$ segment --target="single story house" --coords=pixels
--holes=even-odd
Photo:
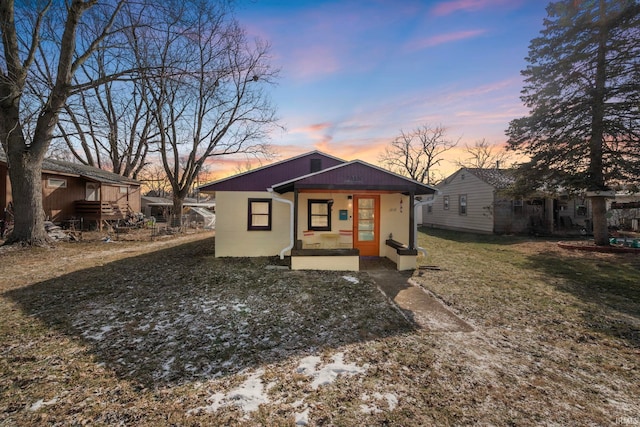
[[[112,221],[126,218],[131,213],[140,212],[141,207],[140,190],[141,183],[132,179],[94,167],[70,162],[52,159],[44,159],[42,169],[43,206],[45,218],[55,223],[85,228],[94,225],[101,228],[103,221]],[[6,207],[12,200],[12,191],[8,171],[6,157],[0,152],[0,203]]]
[[[514,178],[509,169],[485,168],[461,168],[435,186],[441,192],[437,199],[423,207],[423,225],[430,227],[482,233],[507,234],[511,233],[578,234],[591,229],[591,218],[590,203],[586,197],[573,197],[566,195],[550,195],[541,193],[537,196],[525,199],[509,196],[504,190],[514,183]]]
[[[216,204],[216,257],[291,256],[291,269],[308,269],[358,271],[360,256],[386,257],[395,262],[399,270],[415,269],[417,260],[415,205],[419,197],[435,194],[435,188],[409,179],[359,160],[345,161],[321,152],[314,151],[201,186],[201,193],[215,193]]]

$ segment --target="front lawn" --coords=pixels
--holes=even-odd
[[[429,333],[410,325],[377,289],[367,273],[297,272],[280,269],[278,259],[215,259],[213,237],[203,235],[158,242],[65,242],[53,250],[19,250],[0,248],[0,425],[344,425],[463,425],[467,424],[520,425],[602,425],[640,422],[640,333],[640,257],[629,255],[577,254],[560,250],[552,243],[516,238],[483,237],[426,230],[419,238],[430,255],[421,264],[440,267],[418,271],[413,277],[474,328],[473,332]]]

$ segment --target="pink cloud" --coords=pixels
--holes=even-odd
[[[414,51],[436,46],[443,44],[477,37],[487,32],[483,29],[479,29],[477,30],[471,30],[448,33],[412,41],[407,46],[408,50]]]
[[[308,79],[320,76],[333,74],[340,69],[340,62],[336,54],[330,46],[310,46],[295,51],[290,57],[294,59],[287,67],[293,76],[297,78]]]
[[[468,12],[472,12],[484,9],[489,7],[510,4],[514,3],[512,0],[456,0],[439,3],[431,10],[432,15],[437,16],[445,16],[459,11]]]
[[[297,131],[300,132],[319,132],[329,128],[333,125],[332,124],[327,122],[323,122],[325,123],[320,123],[308,125],[307,127],[298,129]]]

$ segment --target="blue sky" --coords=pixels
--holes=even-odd
[[[250,35],[271,42],[274,66],[281,68],[280,82],[272,90],[272,97],[286,131],[273,134],[273,143],[281,159],[315,149],[349,160],[358,158],[375,164],[384,147],[403,130],[409,131],[423,124],[444,125],[451,139],[461,138],[460,149],[449,153],[439,173],[446,175],[455,169],[454,161],[465,157],[462,146],[484,138],[492,144],[502,146],[506,140],[504,133],[510,120],[528,113],[519,98],[522,85],[521,71],[525,66],[529,43],[541,31],[547,2],[543,0],[461,0],[439,1],[387,0],[357,1],[305,1],[245,0],[237,4],[236,16]]]

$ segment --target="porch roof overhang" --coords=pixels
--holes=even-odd
[[[320,190],[350,192],[396,192],[408,195],[423,195],[434,194],[437,190],[433,187],[407,178],[359,160],[355,160],[340,165],[273,185],[272,189],[277,193],[282,194],[296,190],[300,191],[309,190]]]

